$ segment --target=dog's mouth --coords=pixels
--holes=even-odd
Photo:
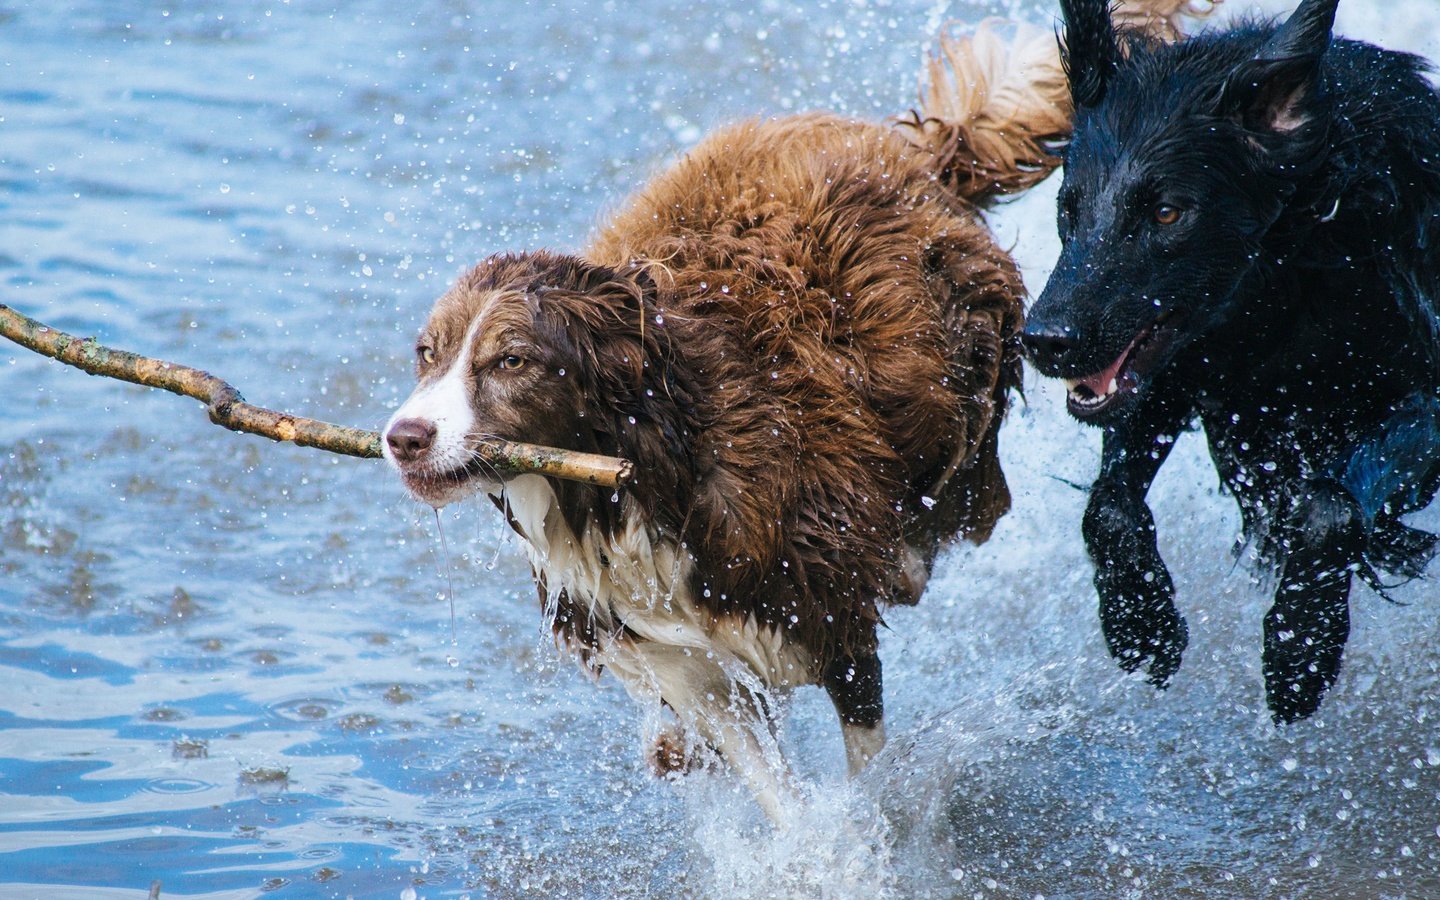
[[[1063,379],[1068,391],[1067,408],[1072,415],[1082,420],[1095,418],[1110,410],[1125,405],[1136,395],[1148,375],[1162,359],[1176,332],[1177,316],[1176,312],[1166,312],[1138,333],[1113,362],[1104,368],[1087,376]]]
[[[438,509],[467,496],[492,484],[498,484],[500,479],[493,467],[477,457],[462,466],[438,472],[423,466],[409,467],[399,466],[402,482],[407,490],[418,500]]]

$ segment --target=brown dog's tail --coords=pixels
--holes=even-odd
[[[911,144],[933,155],[942,181],[964,199],[985,207],[1002,196],[1021,192],[1043,180],[1061,163],[1059,152],[1070,135],[1071,99],[1055,33],[1044,28],[989,18],[970,34],[958,37],[942,30],[936,50],[926,59],[921,79],[920,108],[897,121],[897,129]],[[1157,40],[1173,41],[1183,37],[1180,18],[1207,16],[1221,0],[1121,0],[1112,13],[1116,24]]]

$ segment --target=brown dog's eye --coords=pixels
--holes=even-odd
[[[1176,224],[1182,216],[1182,210],[1175,206],[1169,204],[1161,203],[1154,207],[1153,212],[1153,216],[1156,222],[1163,226],[1168,226]]]
[[[419,359],[423,364],[428,365],[433,364],[435,360],[435,353],[434,349],[428,346],[417,347],[417,355]]]
[[[523,358],[515,355],[508,355],[501,358],[498,363],[498,367],[502,369],[513,370],[517,370],[523,368],[526,362]]]

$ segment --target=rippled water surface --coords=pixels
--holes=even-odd
[[[1017,505],[988,545],[950,554],[920,607],[894,611],[883,639],[892,745],[859,782],[845,783],[837,725],[818,690],[796,695],[782,737],[809,794],[795,828],[777,835],[724,778],[653,781],[634,748],[638,716],[611,680],[591,684],[543,636],[523,563],[488,505],[445,512],[446,559],[430,512],[408,501],[384,467],[217,430],[194,402],[85,375],[6,345],[0,359],[0,896],[56,898],[162,897],[573,896],[1440,897],[1440,593],[1432,579],[1396,590],[1397,606],[1359,589],[1346,668],[1320,715],[1280,732],[1268,724],[1258,673],[1262,593],[1228,554],[1239,523],[1192,435],[1151,493],[1193,637],[1185,666],[1166,695],[1117,673],[1100,639],[1077,523],[1099,441],[1063,415],[1059,396],[1033,379],[1002,440]],[[123,2],[0,6],[0,299],[59,327],[217,372],[259,404],[375,428],[407,391],[411,339],[430,302],[465,265],[503,247],[577,246],[596,217],[711,126],[734,117],[822,107],[878,118],[907,108],[923,40],[946,18],[978,19],[984,9],[932,0],[667,4],[659,2]],[[1341,30],[1440,57],[1440,15],[1429,0],[1345,2]],[[1053,261],[1052,184],[994,216],[1037,286]]]

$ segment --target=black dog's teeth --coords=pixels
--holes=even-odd
[[[1097,406],[1106,402],[1117,392],[1118,386],[1117,380],[1112,380],[1108,390],[1103,394],[1097,394],[1092,388],[1082,383],[1080,379],[1064,379],[1069,397],[1075,404],[1083,406]]]

